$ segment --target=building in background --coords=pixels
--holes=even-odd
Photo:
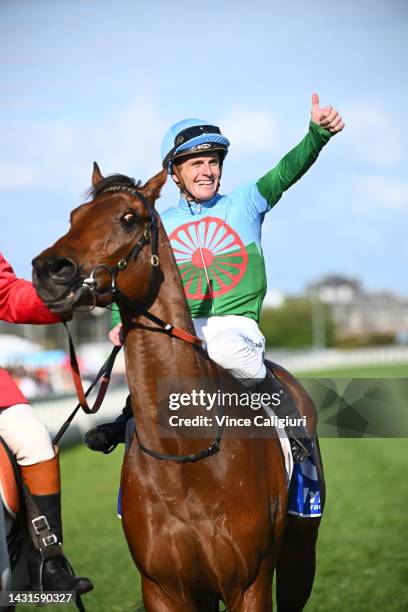
[[[306,293],[312,298],[330,306],[336,328],[336,336],[339,340],[356,339],[372,339],[373,343],[390,342],[408,342],[408,298],[388,291],[376,292],[366,291],[358,280],[338,275],[329,275],[309,285]]]

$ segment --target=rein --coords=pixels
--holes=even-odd
[[[165,334],[191,344],[198,350],[202,349],[202,340],[196,336],[176,327],[154,315],[134,301],[130,299],[118,289],[116,279],[119,273],[127,268],[129,262],[136,260],[143,248],[150,242],[151,246],[151,271],[149,284],[144,300],[151,294],[160,271],[160,263],[158,253],[158,225],[156,212],[142,193],[134,188],[122,186],[111,186],[101,193],[123,191],[129,192],[141,201],[149,214],[149,222],[145,224],[142,238],[134,245],[128,254],[112,267],[102,264],[95,266],[88,278],[82,279],[81,287],[87,289],[91,292],[93,301],[93,309],[96,305],[97,297],[109,294],[115,297],[115,301],[122,303],[157,325]],[[112,370],[117,355],[121,347],[115,347],[88,390],[84,392],[73,340],[66,322],[63,322],[69,338],[70,365],[79,403],[62,427],[55,438],[58,441],[69,426],[80,406],[86,414],[95,414],[101,406],[109,384]],[[144,446],[140,440],[135,421],[135,432],[139,447],[146,454],[160,460],[172,460],[182,462],[194,462],[212,455],[219,451],[224,427],[218,425],[215,439],[208,447],[196,454],[178,455],[166,454],[155,451]],[[111,277],[110,291],[102,293],[98,292],[95,276],[99,269],[105,269]],[[101,377],[102,379],[96,399],[92,407],[88,405],[86,398]]]
[[[62,322],[67,332],[69,342],[70,360],[70,366],[74,384],[77,394],[79,405],[86,414],[95,414],[101,406],[105,396],[110,380],[112,371],[116,357],[121,348],[116,346],[113,349],[110,355],[97,375],[93,383],[92,387],[85,392],[82,384],[79,366],[71,333],[66,322]],[[89,407],[86,397],[94,387],[101,377],[102,379],[93,407]]]

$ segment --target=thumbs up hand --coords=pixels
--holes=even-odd
[[[345,124],[337,110],[331,106],[327,106],[323,108],[320,108],[319,103],[319,97],[317,93],[312,93],[312,104],[311,117],[313,122],[328,130],[333,134],[340,132],[344,128]]]

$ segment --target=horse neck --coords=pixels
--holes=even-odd
[[[126,310],[121,313],[124,318],[124,324],[128,329],[125,346],[127,376],[132,398],[132,405],[140,435],[146,445],[153,444],[156,449],[163,448],[157,434],[157,382],[161,380],[178,380],[214,377],[214,368],[197,348],[184,341],[169,336],[142,315]],[[195,332],[185,296],[180,276],[168,238],[161,225],[158,251],[163,278],[153,303],[148,309],[150,313],[172,325],[192,334]]]

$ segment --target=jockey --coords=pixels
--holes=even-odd
[[[266,289],[266,276],[261,244],[261,229],[265,214],[273,208],[286,190],[299,180],[315,161],[323,147],[333,135],[341,131],[345,126],[338,112],[331,107],[320,108],[318,95],[313,93],[311,119],[308,132],[301,142],[272,169],[259,179],[239,187],[226,196],[218,194],[223,165],[230,143],[217,127],[199,119],[187,119],[172,126],[164,137],[162,148],[162,163],[181,191],[178,205],[165,211],[161,216],[180,270],[185,292],[197,335],[204,339],[208,353],[214,361],[249,386],[257,381],[260,392],[276,391],[276,381],[264,365],[265,340],[258,327],[259,316]],[[89,431],[84,441],[95,450],[105,450],[124,438],[124,424],[131,414],[128,406],[114,424],[106,424]],[[311,452],[312,443],[303,425],[286,428],[295,461],[304,461]],[[287,397],[275,411],[278,417],[298,418],[299,414],[293,402]],[[111,342],[118,345],[122,342],[120,318],[117,310],[112,322],[116,324],[110,333]]]
[[[0,368],[0,435],[16,457],[24,485],[28,490],[26,508],[29,532],[32,539],[27,557],[33,588],[48,591],[74,591],[78,594],[82,594],[92,589],[93,585],[88,578],[74,576],[61,548],[62,538],[60,495],[60,473],[57,449],[53,447],[50,435],[45,427],[16,385],[7,371]],[[15,323],[43,324],[60,322],[60,318],[49,311],[38,296],[30,282],[16,277],[11,267],[0,252],[0,320]]]

